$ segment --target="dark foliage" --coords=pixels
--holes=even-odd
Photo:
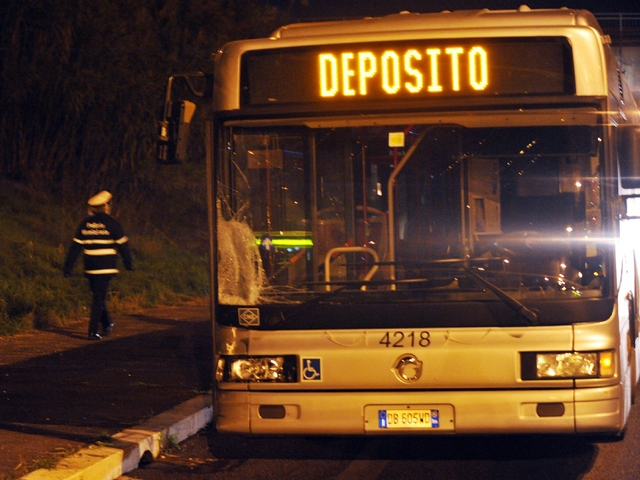
[[[233,39],[266,35],[282,21],[279,11],[267,2],[252,0],[5,0],[0,7],[0,105],[0,175],[36,187],[54,188],[57,193],[74,202],[104,187],[128,196],[156,182],[155,145],[158,112],[164,97],[164,84],[167,76],[179,72],[212,71],[211,54],[223,44]],[[193,162],[203,162],[203,156],[195,156]]]
[[[223,44],[234,39],[267,35],[282,22],[281,9],[259,0],[0,0],[0,188],[0,335],[57,324],[84,314],[85,299],[78,297],[84,285],[82,276],[63,282],[60,264],[88,197],[105,188],[114,193],[114,213],[122,221],[132,239],[137,271],[120,277],[114,285],[117,296],[110,302],[116,306],[148,305],[208,294],[206,192],[203,141],[197,141],[202,128],[202,107],[192,128],[193,152],[187,164],[180,166],[159,166],[154,158],[159,113],[164,101],[166,77],[176,73],[213,70],[212,55]]]

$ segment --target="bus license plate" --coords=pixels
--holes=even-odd
[[[378,411],[378,427],[382,429],[432,429],[440,427],[440,412],[436,409],[427,409],[413,410],[405,409],[399,410],[391,409]]]

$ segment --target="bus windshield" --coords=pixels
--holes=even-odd
[[[218,297],[221,305],[295,304],[324,301],[392,304],[429,301],[462,302],[505,299],[518,305],[537,300],[570,300],[607,296],[605,243],[602,231],[600,127],[578,125],[480,128],[421,124],[315,128],[309,125],[245,127],[241,125],[224,128],[225,161],[218,169]]]

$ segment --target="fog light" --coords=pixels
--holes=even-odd
[[[560,417],[564,415],[565,411],[565,407],[563,403],[539,403],[536,408],[536,412],[539,417]]]
[[[285,418],[286,412],[286,408],[282,405],[260,405],[258,408],[258,413],[261,418],[266,419],[281,419]]]

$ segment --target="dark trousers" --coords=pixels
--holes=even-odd
[[[87,275],[93,296],[90,315],[89,330],[89,334],[97,334],[101,324],[104,332],[111,324],[106,305],[106,299],[112,275]]]

